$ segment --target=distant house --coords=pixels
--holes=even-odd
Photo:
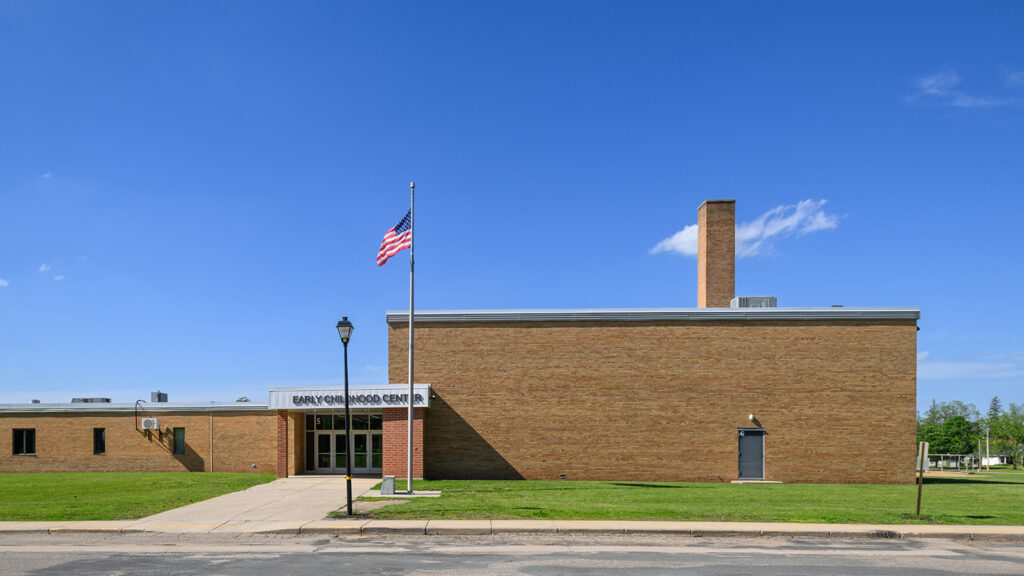
[[[1000,454],[992,455],[989,457],[981,457],[982,466],[1002,465],[1010,463],[1008,455],[1004,453],[998,453]]]

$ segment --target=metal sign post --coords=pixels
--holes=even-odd
[[[927,462],[928,462],[928,454],[929,442],[920,442],[917,462],[918,488],[916,513],[916,517],[920,517],[921,499],[922,495],[923,477]]]

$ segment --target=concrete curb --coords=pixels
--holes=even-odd
[[[936,538],[1024,542],[1024,526],[979,526],[810,524],[718,522],[615,521],[547,520],[406,520],[327,519],[315,521],[297,522],[276,521],[214,526],[206,525],[142,525],[137,521],[19,522],[0,522],[0,534],[151,533],[234,534],[312,534],[346,536],[369,535],[482,535],[519,533],[574,534],[652,534],[700,537],[770,537],[855,538],[885,539]]]

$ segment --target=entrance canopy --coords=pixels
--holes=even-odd
[[[276,387],[269,390],[269,408],[281,410],[307,410],[343,408],[345,403],[344,387]],[[408,385],[398,384],[382,386],[349,386],[349,408],[408,408]],[[414,384],[413,406],[417,408],[429,408],[430,400],[430,384]]]

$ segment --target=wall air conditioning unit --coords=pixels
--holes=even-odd
[[[144,430],[159,430],[158,418],[144,418],[141,421],[143,431]]]
[[[735,297],[730,300],[730,308],[773,308],[777,307],[777,301],[776,297],[766,296],[755,296],[751,297]]]

